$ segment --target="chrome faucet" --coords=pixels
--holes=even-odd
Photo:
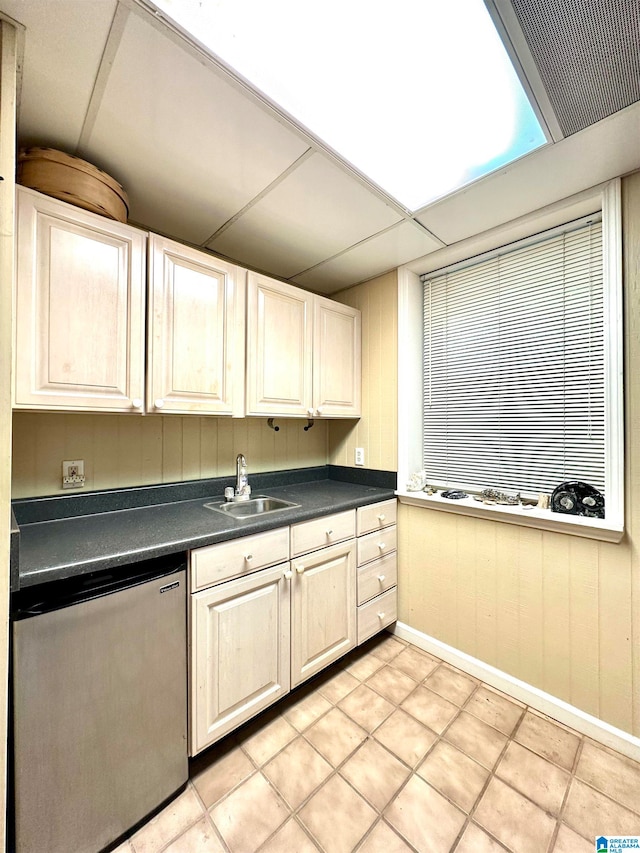
[[[236,460],[236,483],[235,488],[229,486],[225,490],[225,501],[238,501],[249,500],[251,493],[251,487],[248,482],[247,469],[247,465],[246,460],[243,454],[238,454]]]

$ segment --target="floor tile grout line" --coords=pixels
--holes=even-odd
[[[380,811],[377,818],[359,841],[351,853],[357,853],[367,841],[373,833],[376,827],[383,823],[386,826],[405,844],[406,844],[411,853],[421,853],[406,839],[386,820]]]
[[[470,810],[467,814],[467,818],[463,827],[456,841],[457,846],[468,825],[472,822],[478,807],[486,792],[492,780],[496,779],[496,771],[512,741],[512,737],[508,737],[500,753],[493,766],[489,771],[487,777]],[[493,838],[495,838],[494,834],[481,824],[477,824],[483,828],[481,829]],[[526,709],[522,709],[521,720],[526,713]],[[514,730],[518,727],[517,723]]]
[[[549,844],[549,851],[553,848],[562,825],[569,826],[563,822],[571,786],[578,777],[577,770],[586,739],[572,729],[559,725],[559,727],[580,738],[579,747],[576,751],[572,769],[569,773],[569,780],[558,815],[553,815],[537,803],[497,775],[499,766],[509,745],[514,742],[533,754],[566,772],[566,768],[524,744],[520,744],[516,738],[527,715],[532,709],[519,703],[512,703],[521,708],[521,714],[510,735],[475,714],[468,706],[484,684],[481,680],[471,679],[476,684],[462,704],[453,703],[458,710],[440,733],[434,732],[436,739],[415,767],[410,766],[376,738],[375,734],[384,723],[398,709],[402,710],[429,732],[433,732],[432,729],[401,706],[421,685],[430,690],[427,680],[440,669],[447,665],[430,656],[437,663],[430,672],[419,680],[412,673],[395,665],[394,662],[411,644],[403,644],[390,658],[379,658],[372,650],[365,653],[371,655],[380,665],[365,677],[361,678],[348,671],[348,666],[342,666],[333,676],[346,672],[357,682],[342,697],[330,699],[322,693],[323,682],[321,682],[298,701],[302,700],[317,693],[328,702],[330,706],[301,730],[285,717],[285,709],[272,719],[283,719],[289,724],[295,733],[293,738],[261,764],[252,758],[241,742],[236,745],[248,759],[253,769],[249,774],[221,797],[212,805],[211,809],[223,801],[235,790],[250,779],[256,772],[260,772],[286,806],[289,815],[269,838],[276,834],[289,820],[295,819],[300,827],[306,832],[306,827],[299,818],[298,813],[315,794],[337,774],[345,783],[373,809],[377,816],[358,843],[358,847],[362,846],[367,838],[382,821],[397,835],[397,830],[386,821],[385,812],[389,806],[399,795],[413,777],[418,775],[419,769],[433,750],[444,738],[448,730],[464,711],[507,738],[505,744],[486,781],[476,799],[471,811],[467,816],[463,827],[451,849],[458,845],[468,825],[474,823],[473,816],[491,781],[496,778],[554,819],[555,825]],[[296,739],[301,736],[309,746],[325,760],[326,759],[306,736],[307,732],[320,720],[330,712],[335,707],[365,733],[365,738],[341,762],[321,783],[314,788],[295,810],[291,808],[277,787],[265,776],[264,769]],[[372,740],[401,763],[408,770],[408,775],[402,785],[397,789],[383,809],[378,809],[353,785],[340,772],[347,763],[368,740]],[[361,686],[366,686],[392,705],[393,709],[369,731],[339,705]],[[411,679],[416,684],[405,697],[399,700],[391,700],[367,682],[386,667],[390,667],[398,673]],[[580,782],[609,801],[634,814],[635,810],[622,803],[614,797],[596,787],[587,781],[580,778]],[[190,783],[210,822],[213,823],[210,810],[203,806],[203,802],[194,784]],[[163,850],[183,834],[189,831],[201,818],[198,818],[162,848]],[[535,714],[553,725],[557,723],[553,718],[543,714]],[[444,794],[438,791],[445,799],[458,809],[464,811]],[[433,693],[446,701],[451,702],[451,700],[432,689]],[[476,759],[461,750],[462,754],[476,763]],[[497,691],[492,691],[504,697],[506,701],[510,701],[508,696]],[[354,665],[365,658],[350,661],[350,665]],[[448,666],[454,672],[460,672],[456,667]],[[580,830],[579,835],[589,841]],[[402,836],[404,843],[411,843]],[[618,752],[611,750],[615,758]],[[286,710],[294,706],[286,705]],[[601,746],[595,741],[596,748]],[[482,827],[490,836],[494,836]],[[496,839],[500,846],[504,844]],[[459,673],[467,678],[466,673]],[[128,840],[133,846],[132,838]],[[262,846],[268,843],[267,838]],[[318,843],[314,836],[314,843]],[[428,784],[427,780],[421,780]],[[457,749],[461,748],[453,745]]]
[[[319,842],[310,832],[300,819],[297,817],[297,813],[291,810],[290,813],[260,845],[255,851],[255,853],[260,853],[283,828],[285,825],[291,821],[295,821],[301,829],[312,841],[322,853],[324,853],[323,849]],[[284,799],[282,795],[280,799]]]
[[[230,853],[229,848],[223,838],[214,821],[211,813],[211,809],[220,802],[223,797],[210,807],[207,807],[195,785],[190,778],[190,783],[193,787],[195,795],[199,800],[205,813],[206,817],[214,832],[217,838],[221,843],[225,853]],[[239,785],[232,789],[235,790]],[[245,779],[251,777],[245,777]]]
[[[158,849],[158,853],[161,853],[188,831],[199,821],[206,815],[207,811],[196,791],[194,789],[194,793],[203,811],[201,815],[180,830]],[[134,852],[138,853],[134,841],[135,836],[142,832],[164,813],[164,809],[155,815],[126,840],[128,840]],[[164,808],[169,808],[176,800],[184,795],[189,789],[193,789],[192,781],[188,779],[185,789]]]

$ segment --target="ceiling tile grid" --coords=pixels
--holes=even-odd
[[[62,148],[72,154],[78,142],[103,52],[117,4],[115,0],[56,0],[55,4],[47,0],[0,0],[0,8],[5,13],[26,27],[20,111],[20,141],[22,145],[42,145]],[[74,23],[73,27],[68,26],[71,19]]]
[[[207,244],[209,248],[231,257],[241,257],[246,263],[270,270],[280,276],[289,277],[400,221],[402,216],[322,154],[316,153],[305,161],[231,225]]]
[[[635,104],[585,130],[536,151],[505,168],[436,203],[414,217],[448,245],[510,221],[595,185],[640,167],[640,104]]]
[[[333,292],[502,225],[615,176],[640,168],[640,103],[636,103],[559,142],[542,148],[414,214],[413,219],[326,151],[319,142],[203,52],[201,48],[155,14],[149,0],[0,0],[1,10],[26,26],[18,134],[20,143],[50,145],[83,156],[121,181],[129,195],[131,220],[148,229],[210,249],[237,262],[321,292]],[[545,0],[545,4],[528,4],[537,16],[552,15],[558,0]],[[412,133],[410,115],[403,127],[397,128],[397,157],[402,157],[403,136]]]
[[[306,142],[233,87],[217,71],[199,61],[136,14],[130,14],[113,63],[86,148],[88,155],[107,152],[130,196],[132,219],[179,238],[200,244],[290,166],[308,147]]]
[[[401,265],[419,256],[427,254],[441,248],[443,244],[421,227],[412,221],[405,221],[365,240],[333,258],[294,277],[293,282],[307,288],[327,293],[334,292],[340,289],[363,281]]]

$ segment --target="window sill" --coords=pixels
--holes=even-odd
[[[620,541],[624,534],[624,525],[610,521],[565,515],[535,508],[525,509],[519,506],[515,507],[482,504],[471,497],[459,500],[450,500],[437,495],[427,495],[421,492],[399,491],[395,492],[402,504],[420,507],[501,522],[616,543]]]

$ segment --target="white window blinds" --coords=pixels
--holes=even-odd
[[[488,487],[520,491],[526,495],[552,491],[562,481],[577,479],[605,491],[602,229],[600,220],[593,222],[522,248],[510,249],[478,264],[424,278],[424,388],[423,463],[429,483],[478,491]]]

